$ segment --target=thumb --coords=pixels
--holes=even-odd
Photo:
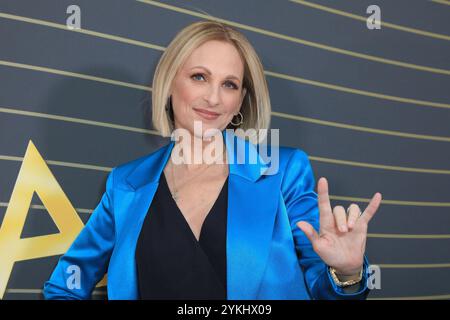
[[[319,239],[319,235],[310,223],[303,221],[301,221],[297,223],[297,225],[305,234],[309,240],[312,244]]]

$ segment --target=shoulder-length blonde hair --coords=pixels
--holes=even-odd
[[[244,65],[243,87],[247,90],[240,111],[243,116],[243,123],[237,128],[229,124],[226,129],[235,129],[239,128],[243,130],[254,129],[259,133],[259,139],[264,140],[266,136],[265,131],[260,129],[269,129],[271,112],[270,98],[262,64],[255,50],[245,36],[226,24],[214,21],[200,21],[191,24],[182,29],[171,42],[164,52],[159,61],[153,77],[152,100],[152,125],[164,137],[169,137],[174,129],[174,124],[170,114],[170,106],[167,112],[167,108],[170,88],[174,78],[180,68],[189,56],[197,47],[210,40],[216,40],[228,42],[236,48],[242,58]],[[238,130],[235,135],[240,135]]]

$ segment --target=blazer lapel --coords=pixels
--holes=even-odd
[[[229,167],[230,171],[229,182],[228,211],[227,238],[227,287],[228,299],[232,300],[247,299],[257,299],[259,286],[260,286],[268,258],[279,197],[279,193],[273,190],[273,179],[259,179],[268,168],[267,163],[260,157],[254,144],[237,136],[232,132],[226,135],[227,150],[230,161]],[[235,153],[232,140],[234,140],[237,148]],[[243,160],[245,155],[245,163],[239,163],[238,159]],[[251,159],[258,159],[254,164]]]
[[[138,299],[138,281],[136,272],[135,253],[138,238],[146,215],[157,189],[162,171],[171,153],[175,141],[171,142],[157,151],[149,156],[142,162],[130,173],[126,179],[131,188],[128,190],[118,190],[121,194],[120,206],[123,211],[122,220],[115,224],[120,227],[117,236],[117,252],[120,252],[117,263],[119,264],[118,271],[114,273],[117,275],[117,292],[121,292],[117,295],[117,299]]]
[[[278,201],[278,193],[273,191],[269,179],[259,179],[267,168],[267,164],[259,156],[255,145],[248,141],[236,136],[232,130],[223,130],[223,135],[229,160],[228,199],[227,238],[227,283],[228,299],[255,299],[258,291],[268,257],[269,249]],[[122,254],[121,262],[124,272],[119,275],[118,283],[128,284],[120,287],[121,295],[130,299],[138,299],[137,279],[135,261],[135,251],[138,238],[146,215],[150,206],[159,183],[160,176],[169,158],[175,142],[171,140],[168,144],[145,159],[125,178],[132,188],[123,194],[124,203],[122,207],[126,212],[126,221],[121,221],[122,230],[118,233],[117,245],[122,248],[117,248]],[[255,159],[256,163],[250,162]]]

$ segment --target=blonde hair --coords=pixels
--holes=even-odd
[[[255,50],[245,36],[226,24],[214,21],[200,21],[191,24],[182,29],[171,42],[164,52],[159,61],[153,77],[152,100],[152,125],[164,137],[170,137],[174,127],[173,119],[166,109],[168,102],[170,87],[179,69],[194,50],[207,41],[216,40],[228,42],[236,48],[242,58],[244,65],[243,88],[247,88],[240,111],[243,116],[243,123],[237,128],[229,124],[226,129],[254,129],[258,132],[262,129],[268,129],[270,124],[271,111],[270,98],[262,64]],[[259,138],[265,138],[264,132]],[[241,130],[237,130],[237,136]]]

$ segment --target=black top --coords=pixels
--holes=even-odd
[[[142,226],[136,248],[135,255],[140,299],[226,299],[227,295],[226,286],[226,233],[228,190],[228,176],[217,199],[203,223],[198,241],[172,196],[163,172],[160,178],[160,182]]]

